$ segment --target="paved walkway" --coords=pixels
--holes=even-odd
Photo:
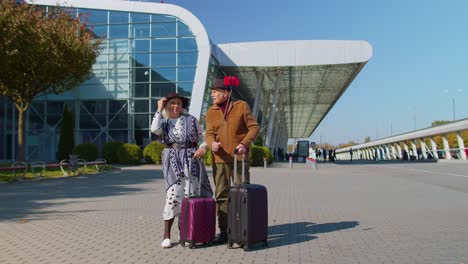
[[[468,164],[428,163],[416,164],[394,164],[352,165],[320,164],[316,171],[306,168],[304,164],[295,164],[293,169],[288,169],[286,164],[279,164],[270,169],[252,168],[252,181],[266,185],[269,192],[269,248],[258,248],[246,253],[239,249],[227,249],[225,245],[193,249],[176,246],[171,249],[160,249],[163,226],[161,215],[164,198],[164,182],[160,168],[156,166],[127,167],[119,171],[85,176],[7,184],[0,184],[0,263],[100,263],[292,263],[439,263],[468,264]],[[173,237],[177,237],[177,232],[173,231]]]

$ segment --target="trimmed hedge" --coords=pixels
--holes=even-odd
[[[57,160],[60,161],[64,159],[69,159],[69,154],[72,154],[75,147],[74,136],[74,118],[73,113],[68,109],[67,105],[64,106],[62,117],[62,122],[60,132],[59,142],[57,152]]]
[[[87,161],[93,161],[97,159],[98,157],[98,150],[97,146],[93,144],[85,143],[86,144],[81,144],[77,146],[73,149],[73,154],[75,154],[81,159],[83,159]]]
[[[165,145],[159,142],[155,141],[146,146],[143,152],[143,155],[147,163],[156,164],[161,164],[162,157],[162,153],[165,147]]]
[[[264,166],[264,158],[267,158],[267,164],[271,164],[273,161],[273,157],[271,152],[268,147],[263,146],[251,145],[250,150],[250,165],[254,167],[263,166]]]
[[[106,161],[109,164],[118,162],[118,158],[117,153],[119,149],[123,144],[122,142],[112,141],[108,141],[110,142],[105,143],[103,147],[102,154],[103,157]]]
[[[121,146],[117,151],[118,163],[123,164],[127,164],[134,165],[139,164],[140,161],[143,155],[141,148],[138,145],[134,144],[130,144],[126,143]]]
[[[273,160],[273,156],[269,148],[265,146],[262,147],[264,151],[263,156],[265,158],[267,158],[267,163],[268,165],[272,164]]]

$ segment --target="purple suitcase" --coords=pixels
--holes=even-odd
[[[268,226],[268,206],[267,191],[265,186],[256,184],[242,183],[241,185],[231,187],[228,199],[228,248],[232,248],[234,242],[235,243],[243,247],[244,251],[248,251],[250,246],[261,242],[263,246],[268,246],[267,240]],[[237,175],[237,154],[234,155],[234,175]],[[242,178],[244,178],[244,159],[242,159]]]
[[[180,219],[180,241],[182,246],[185,246],[185,243],[189,243],[189,248],[193,248],[197,243],[208,243],[214,240],[215,235],[216,215],[216,204],[214,198],[210,197],[200,197],[200,194],[202,179],[200,177],[199,185],[199,191],[198,196],[193,196],[182,200],[181,214]],[[190,159],[189,165],[191,168],[191,157]],[[200,161],[200,166],[204,166],[201,163]],[[202,172],[199,176],[202,177]]]

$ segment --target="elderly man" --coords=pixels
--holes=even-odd
[[[242,170],[240,167],[242,163],[238,162],[238,174],[235,178],[233,174],[234,156],[234,150],[237,149],[239,154],[239,160],[245,153],[247,157],[249,145],[253,143],[259,132],[259,126],[247,103],[241,100],[231,100],[231,93],[232,87],[224,85],[224,79],[215,79],[212,86],[211,96],[213,100],[213,106],[209,108],[206,114],[206,131],[205,138],[207,145],[211,150],[213,155],[213,172],[215,187],[215,196],[217,204],[218,226],[219,224],[220,234],[214,242],[218,244],[226,243],[227,239],[227,200],[231,183],[231,178],[237,184],[241,184],[240,173]],[[250,178],[248,160],[246,156],[245,182],[249,182]]]

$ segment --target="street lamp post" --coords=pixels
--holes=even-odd
[[[452,97],[452,107],[453,121],[457,120],[456,119],[456,109],[455,98],[455,94],[453,94]],[[460,93],[464,90],[461,89],[457,89],[457,92]],[[447,89],[444,90],[445,93],[449,93],[449,90]]]

